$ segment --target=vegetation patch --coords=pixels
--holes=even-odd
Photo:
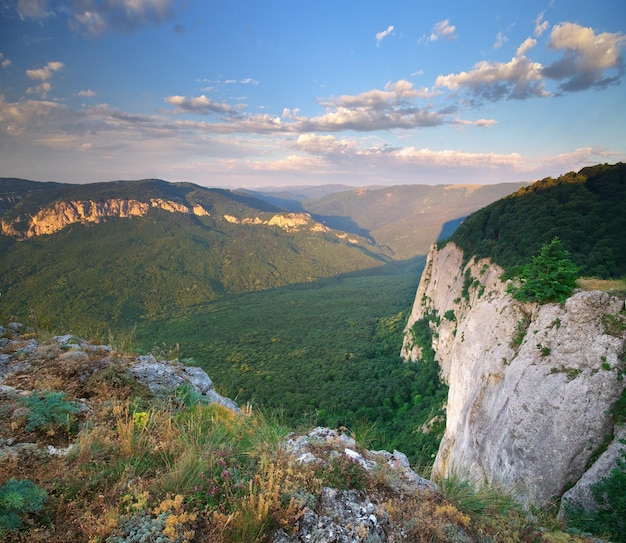
[[[562,365],[558,368],[554,367],[550,369],[550,374],[557,374],[562,373],[566,375],[568,381],[571,381],[577,377],[582,373],[582,369],[567,367]]]
[[[506,290],[518,301],[545,303],[552,302],[564,302],[572,293],[575,287],[578,276],[578,269],[569,258],[568,252],[563,248],[559,239],[555,237],[550,244],[543,247],[540,254],[533,259],[531,264],[523,266],[517,274],[518,285],[511,283]]]
[[[531,321],[530,316],[525,316],[517,322],[516,326],[516,330],[515,334],[511,340],[510,348],[517,349],[520,347],[523,342],[527,332],[529,326]]]

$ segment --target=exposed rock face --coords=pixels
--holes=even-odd
[[[463,252],[452,243],[439,250],[431,248],[406,332],[402,356],[416,361],[422,353],[413,343],[410,329],[420,318],[430,318],[433,335],[432,345],[449,389],[446,430],[433,469],[433,476],[458,471],[478,481],[499,484],[516,493],[527,503],[546,504],[582,477],[593,454],[614,428],[610,411],[622,394],[626,382],[617,378],[625,365],[622,359],[625,345],[623,327],[610,327],[611,322],[623,322],[624,300],[599,291],[576,293],[563,304],[521,304],[506,293],[506,286],[499,278],[503,271],[486,260],[472,261],[463,267]]]
[[[197,216],[210,216],[209,212],[199,204],[189,205],[159,198],[153,198],[146,202],[128,199],[109,199],[102,201],[60,201],[43,208],[34,215],[21,215],[10,220],[3,217],[0,223],[0,230],[3,234],[23,240],[42,235],[53,234],[72,224],[79,223],[84,224],[99,223],[109,217],[129,218],[145,216],[150,209],[159,209],[174,213],[191,214]],[[328,232],[329,228],[318,222],[314,221],[308,213],[278,213],[264,218],[258,217],[246,217],[242,219],[228,214],[222,217],[226,221],[235,224],[245,224],[275,226],[287,231],[309,230],[315,232]]]
[[[144,202],[127,199],[108,199],[100,202],[90,201],[61,201],[43,208],[33,216],[20,216],[13,221],[2,219],[1,226],[3,234],[17,237],[21,239],[26,239],[36,236],[54,233],[73,223],[98,223],[108,217],[117,217],[126,218],[146,215],[149,209],[154,208],[172,212],[191,214],[198,216],[210,215],[201,205],[188,206],[177,202],[157,198]]]
[[[331,230],[322,224],[313,220],[310,214],[306,213],[279,213],[265,219],[258,217],[240,219],[231,215],[224,215],[224,219],[229,222],[235,224],[246,224],[259,225],[276,226],[287,231],[295,231],[307,229],[311,231],[324,232]]]
[[[584,475],[579,480],[574,487],[563,494],[560,507],[559,516],[564,517],[568,507],[575,508],[580,508],[592,511],[597,509],[597,504],[593,496],[592,487],[594,483],[607,476],[615,466],[615,458],[622,458],[622,453],[626,448],[626,426],[623,425],[615,427],[613,440],[607,449]]]

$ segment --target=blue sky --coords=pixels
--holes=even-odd
[[[338,183],[358,186],[403,184],[478,183],[530,180],[556,175],[592,164],[626,161],[626,88],[624,84],[624,52],[626,48],[626,4],[623,0],[427,1],[342,1],[78,0],[0,0],[0,176],[82,183],[151,177],[223,187],[254,187]]]

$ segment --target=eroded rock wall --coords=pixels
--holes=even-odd
[[[506,293],[506,284],[499,280],[503,270],[486,260],[464,264],[462,251],[452,243],[440,249],[431,248],[406,332],[403,354],[407,360],[418,360],[421,350],[413,344],[410,330],[415,322],[425,317],[430,318],[433,335],[432,344],[441,367],[442,376],[449,386],[446,429],[433,469],[433,477],[456,471],[477,481],[503,485],[528,503],[545,504],[558,497],[584,474],[592,457],[607,436],[613,433],[611,410],[622,394],[626,383],[618,377],[624,370],[624,332],[608,323],[623,319],[624,300],[599,291],[576,293],[563,304],[521,304]]]

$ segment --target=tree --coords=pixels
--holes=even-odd
[[[522,301],[536,301],[541,304],[549,302],[564,302],[571,294],[576,286],[576,281],[578,277],[579,269],[569,258],[569,254],[563,247],[559,238],[555,237],[550,244],[542,247],[540,255],[534,257],[531,264],[523,266],[518,274],[519,286],[511,285],[507,291],[516,299]]]

